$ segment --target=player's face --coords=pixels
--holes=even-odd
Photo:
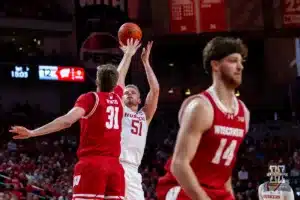
[[[140,95],[138,91],[134,88],[130,87],[126,88],[125,89],[123,97],[123,102],[124,102],[126,106],[133,106],[131,105],[135,106],[139,104],[140,104]]]
[[[243,59],[241,55],[237,53],[233,53],[235,54],[230,54],[230,55],[222,59],[219,63],[219,73],[222,79],[225,83],[230,85],[234,87],[238,87],[241,84],[242,80],[243,63]]]

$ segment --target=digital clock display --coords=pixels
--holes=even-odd
[[[15,66],[13,70],[10,71],[11,77],[11,78],[18,79],[28,79],[30,74],[30,68],[27,66]]]

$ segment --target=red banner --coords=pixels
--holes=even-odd
[[[200,32],[218,32],[227,31],[228,29],[227,19],[226,6],[224,0],[197,0],[200,1],[199,7],[200,19]]]
[[[288,27],[300,27],[300,1],[298,0],[283,0],[283,26]]]
[[[196,33],[197,31],[197,24],[196,9],[195,1],[197,0],[169,0],[169,5],[171,17],[170,15],[170,32],[173,33]]]

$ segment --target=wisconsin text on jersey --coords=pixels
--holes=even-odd
[[[220,135],[230,136],[237,137],[244,137],[244,131],[243,129],[228,127],[219,125],[215,125],[214,128],[215,134]]]

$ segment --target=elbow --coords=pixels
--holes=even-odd
[[[176,158],[173,158],[170,166],[170,170],[172,174],[176,177],[177,177],[179,172],[181,171],[184,166],[184,162]]]
[[[160,92],[160,88],[158,84],[157,86],[156,86],[152,88],[151,89],[153,94],[157,96],[158,96]]]
[[[72,126],[72,123],[65,121],[64,123],[63,121],[63,126],[64,128],[68,128]]]
[[[59,118],[57,119],[60,126],[60,129],[65,129],[71,127],[73,123],[69,121],[68,120],[63,118],[62,116],[61,118]]]

